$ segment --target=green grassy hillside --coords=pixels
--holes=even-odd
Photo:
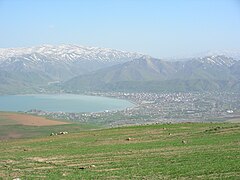
[[[184,124],[179,124],[136,126],[87,131],[58,136],[47,136],[42,138],[1,141],[0,152],[0,176],[3,179],[12,179],[18,177],[22,179],[240,179],[240,123],[186,123]]]

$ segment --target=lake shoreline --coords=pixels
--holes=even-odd
[[[128,108],[132,108],[136,106],[136,104],[127,100],[118,98],[102,96],[96,96],[84,94],[72,94],[68,93],[48,94],[43,94],[26,94],[4,95],[0,95],[0,111],[25,112],[34,109],[51,112],[57,112],[80,113],[93,113],[109,111],[120,111],[124,110]],[[32,106],[27,104],[24,103],[32,103]],[[72,110],[71,107],[69,107],[72,106]]]

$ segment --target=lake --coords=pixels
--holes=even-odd
[[[39,94],[33,95],[8,95],[0,96],[0,111],[27,111],[32,109],[36,109],[51,112],[60,112],[58,111],[67,112],[99,112],[109,110],[121,110],[132,107],[135,105],[129,101],[118,99],[105,97],[95,96],[80,95],[68,94],[46,95]]]

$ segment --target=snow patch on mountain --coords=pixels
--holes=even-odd
[[[56,46],[50,45],[43,45],[43,46],[24,48],[12,48],[0,49],[0,71],[5,71],[11,73],[27,73],[32,72],[36,73],[40,76],[44,76],[47,75],[51,80],[64,81],[78,75],[85,74],[103,68],[122,63],[130,61],[142,57],[142,54],[128,52],[105,48],[91,47],[87,47],[75,45],[60,45]]]
[[[214,65],[223,66],[231,67],[232,65],[236,63],[236,60],[232,59],[234,58],[223,56],[225,55],[216,55],[218,56],[213,55],[211,56],[203,57],[196,59],[200,62],[204,64]]]
[[[117,61],[121,61],[140,58],[143,54],[121,51],[112,49],[104,48],[93,47],[89,47],[74,45],[60,45],[56,46],[50,45],[43,45],[43,46],[24,48],[4,48],[6,49],[1,48],[0,51],[0,60],[5,60],[12,57],[18,58],[21,57],[34,61],[39,61],[43,59],[46,57],[45,59],[50,59],[53,61],[77,61],[81,60],[96,61],[108,62]]]
[[[233,58],[233,59],[238,61],[239,59],[240,61],[240,49],[236,49],[234,50],[216,50],[208,51],[201,53],[195,54],[194,57],[199,57],[214,56],[224,56]]]

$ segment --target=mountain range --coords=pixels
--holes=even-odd
[[[102,69],[92,73],[85,75],[78,76],[64,83],[63,87],[67,88],[69,90],[77,90],[100,91],[109,91],[113,90],[120,91],[149,91],[153,92],[166,91],[203,91],[228,90],[238,91],[240,86],[240,68],[239,70],[240,61],[235,60],[232,58],[224,56],[210,56],[202,58],[197,58],[186,61],[173,61],[175,62],[160,60],[147,56],[143,56],[140,58],[132,61]]]
[[[57,46],[47,45],[29,48],[20,48],[0,49],[0,93],[19,93],[38,92],[42,89],[48,89],[56,87],[69,92],[100,91],[149,91],[153,92],[172,91],[206,91],[225,90],[240,91],[240,62],[238,59],[223,55],[212,55],[194,58],[178,61],[169,61],[153,58],[149,56],[138,53],[134,53],[104,48],[78,46],[76,45],[61,45]]]
[[[78,75],[89,73],[96,70],[132,60],[142,56],[142,54],[128,52],[104,48],[88,47],[73,45],[61,45],[57,46],[49,45],[42,45],[44,46],[25,48],[12,48],[0,49],[0,93],[30,92],[34,91],[40,87],[44,86],[45,89],[47,84],[51,84],[57,82],[62,82],[70,79]]]

